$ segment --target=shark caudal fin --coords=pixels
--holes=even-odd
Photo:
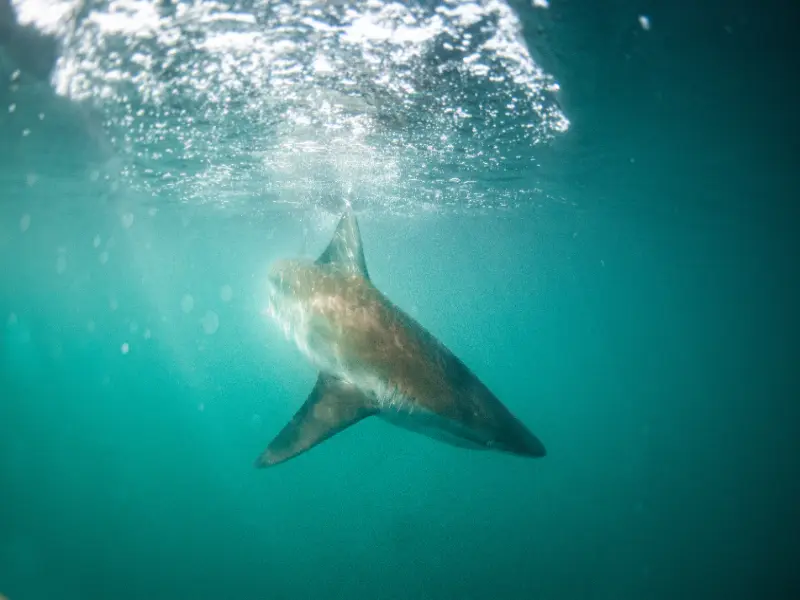
[[[328,246],[315,262],[319,264],[332,264],[344,269],[351,273],[360,275],[366,279],[369,279],[359,227],[355,216],[352,211],[348,208],[341,218],[332,238]]]
[[[296,414],[269,445],[256,462],[256,466],[262,468],[279,464],[299,455],[363,419],[377,412],[367,397],[354,386],[336,378],[321,373],[307,400]]]

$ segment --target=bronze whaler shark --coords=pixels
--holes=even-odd
[[[457,446],[497,450],[528,457],[544,457],[545,447],[456,356],[424,328],[385,297],[369,280],[357,219],[348,208],[341,219],[328,247],[316,261],[282,259],[273,264],[269,272],[270,302],[266,312],[277,321],[285,333],[320,372],[315,385],[304,404],[256,461],[256,466],[265,467],[282,463],[308,450],[363,419],[373,415]]]

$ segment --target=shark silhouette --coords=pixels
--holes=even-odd
[[[542,457],[546,453],[543,445],[455,355],[422,326],[387,299],[369,280],[357,219],[348,208],[341,219],[329,245],[317,260],[278,260],[269,268],[270,302],[266,311],[319,371],[318,380],[304,404],[256,461],[256,466],[265,467],[282,463],[308,450],[367,417],[378,416],[394,424],[461,447],[497,450],[528,457]]]

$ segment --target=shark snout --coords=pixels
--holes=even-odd
[[[270,292],[272,296],[279,295],[283,295],[290,291],[292,287],[292,282],[297,279],[296,273],[294,267],[294,262],[287,260],[277,260],[271,265],[267,275],[267,280],[269,284]]]
[[[285,272],[288,266],[288,261],[284,260],[277,260],[271,264],[267,276],[269,283],[276,287],[280,287],[283,280]]]

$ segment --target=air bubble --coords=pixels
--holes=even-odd
[[[201,320],[204,332],[208,335],[213,335],[218,330],[219,326],[219,318],[217,314],[213,311],[209,310],[205,314]]]

